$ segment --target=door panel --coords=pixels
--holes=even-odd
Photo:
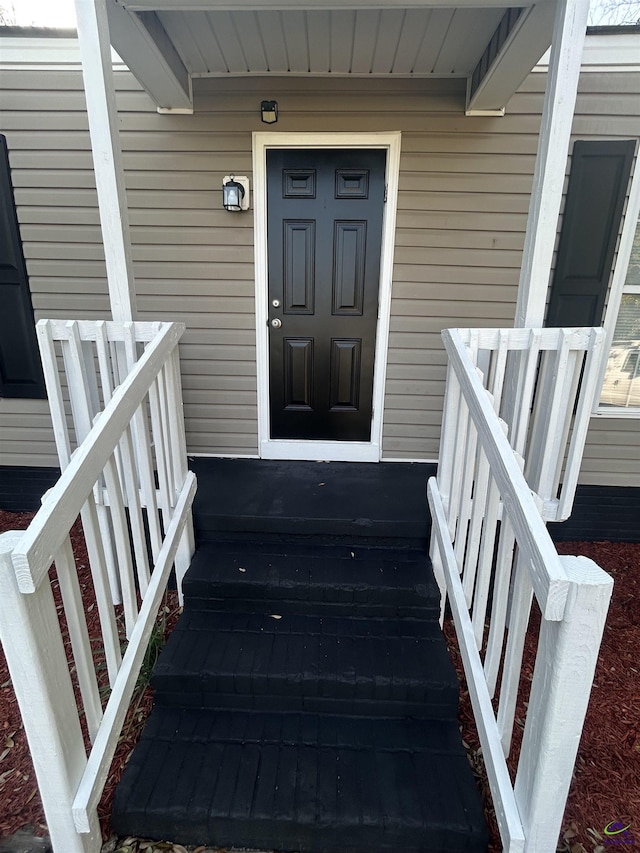
[[[329,149],[273,150],[267,151],[267,190],[268,230],[270,401],[271,439],[370,441],[371,432],[374,359],[379,285],[386,153],[381,150]]]

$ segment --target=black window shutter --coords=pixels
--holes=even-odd
[[[556,264],[547,314],[547,326],[599,326],[602,321],[605,300],[635,148],[635,140],[617,141],[576,141],[573,148],[572,161]]]
[[[0,134],[0,397],[29,398],[42,398],[46,396],[35,330],[34,318],[26,268],[22,248],[16,212],[5,136]]]

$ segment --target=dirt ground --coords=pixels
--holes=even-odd
[[[623,849],[640,849],[640,690],[638,649],[640,645],[640,544],[597,542],[566,542],[557,546],[562,554],[581,554],[591,558],[614,577],[615,584],[589,708],[568,800],[558,850],[567,853],[602,853],[614,845]],[[28,824],[42,834],[46,833],[46,825],[19,711],[2,651],[0,648],[0,840]],[[105,840],[111,836],[109,816],[114,789],[152,706],[152,691],[141,682],[126,721],[99,810]],[[490,853],[501,850],[466,685],[462,676],[460,719],[462,734],[486,804],[487,819],[492,833]],[[80,528],[72,536],[83,594],[91,600],[92,590]],[[33,514],[0,512],[0,531],[26,528]],[[160,610],[165,629],[170,630],[178,615],[176,595],[171,593]],[[452,624],[447,620],[445,631],[452,656],[461,677],[462,671]],[[99,637],[97,609],[88,603],[90,636]],[[523,671],[525,681],[532,671],[534,647],[533,638],[526,651]],[[526,709],[522,700],[516,714],[516,735],[520,734]],[[52,576],[54,592],[58,581]],[[535,614],[531,634],[535,635]]]

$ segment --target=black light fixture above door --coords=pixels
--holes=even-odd
[[[261,103],[261,119],[263,123],[272,124],[277,122],[278,118],[278,103],[274,100],[263,100]]]

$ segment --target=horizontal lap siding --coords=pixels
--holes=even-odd
[[[224,174],[251,174],[251,131],[266,129],[259,121],[259,100],[275,98],[279,103],[278,131],[402,131],[401,168],[384,423],[383,458],[436,458],[438,449],[445,364],[440,331],[449,326],[509,326],[512,322],[543,96],[544,75],[532,75],[512,101],[504,118],[463,117],[463,86],[459,81],[269,80],[195,80],[196,115],[160,116],[128,72],[116,76],[140,318],[184,321],[188,325],[181,347],[188,448],[191,453],[256,454],[257,448],[253,240],[253,217],[221,211],[221,181]],[[3,128],[8,138],[23,239],[37,316],[100,317],[109,311],[90,148],[79,72],[8,71],[2,77]],[[631,135],[637,124],[637,88],[626,75],[584,74],[575,126],[580,134]],[[3,463],[55,465],[55,456],[42,407],[26,401],[1,401],[0,429]],[[584,475],[590,483],[617,444],[610,436],[633,429],[609,418],[605,432],[591,429]],[[610,82],[621,76],[620,91]],[[25,430],[15,430],[21,416]]]
[[[516,293],[539,126],[539,114],[523,118],[517,108],[503,119],[454,116],[461,129],[452,132],[453,117],[432,120],[427,115],[424,130],[403,133],[388,370],[387,374],[383,450],[385,458],[437,458],[439,442],[446,361],[441,338],[441,329],[454,326],[512,326]]]
[[[180,346],[189,452],[256,454],[257,442],[253,245],[252,218],[230,216],[220,209],[222,177],[229,167],[238,173],[251,173],[251,133],[227,133],[207,117],[161,117],[130,74],[117,72],[116,82],[140,319],[181,320],[188,325]],[[109,303],[82,80],[79,72],[6,71],[2,76],[2,129],[8,140],[22,236],[36,317],[95,318],[109,317]],[[0,400],[0,443],[2,464],[55,465],[57,461],[46,405],[20,400]]]
[[[3,70],[0,74],[0,130],[6,135],[16,203],[35,317],[99,319],[110,315],[94,179],[88,137],[85,102],[80,73],[73,72],[27,72]],[[58,466],[47,400],[0,399],[0,464],[23,466]],[[60,170],[57,161],[61,154],[67,170]]]

